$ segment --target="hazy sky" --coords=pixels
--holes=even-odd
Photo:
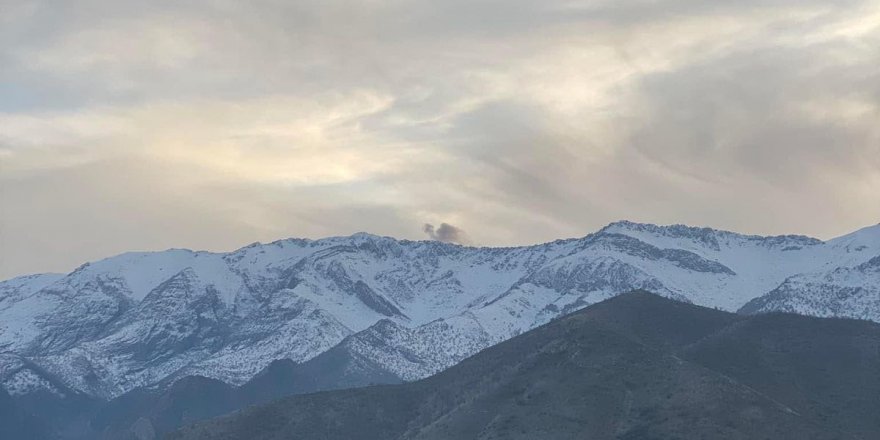
[[[880,221],[880,0],[484,1],[279,1],[0,0],[0,278],[37,271],[68,271],[83,262],[125,251],[182,247],[225,251],[256,241],[369,232],[399,237],[460,240],[487,245],[526,244],[585,234],[617,219],[702,225],[759,234],[799,233],[828,238]]]

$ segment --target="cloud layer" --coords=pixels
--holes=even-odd
[[[754,233],[804,233],[825,238],[880,221],[880,4],[872,0],[816,1],[463,1],[207,1],[177,2],[0,0],[0,277],[36,271],[64,271],[88,260],[127,250],[181,247],[226,250],[257,240],[347,234],[362,230],[408,238],[423,238],[420,226],[436,219],[464,227],[475,243],[493,245],[524,244],[584,234],[616,219],[708,225]]]

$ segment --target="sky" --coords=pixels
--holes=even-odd
[[[615,220],[705,226],[756,234],[804,234],[828,239],[880,221],[880,0],[495,1],[473,0],[416,1],[256,0],[246,1],[0,0],[0,279],[33,272],[69,271],[82,263],[126,251],[183,248],[228,251],[256,241],[351,234],[360,231],[411,239],[435,239],[477,245],[517,245],[585,235]]]

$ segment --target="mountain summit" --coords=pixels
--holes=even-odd
[[[585,237],[531,246],[500,248],[476,248],[438,242],[398,240],[364,233],[316,240],[292,239],[248,246],[228,254],[183,250],[130,253],[86,264],[67,275],[47,274],[16,278],[0,283],[0,384],[14,397],[39,392],[110,399],[140,387],[166,387],[180,378],[197,375],[234,385],[244,384],[276,360],[288,359],[299,365],[327,352],[346,360],[351,371],[368,368],[371,376],[411,381],[442,371],[474,353],[574,311],[629,290],[646,289],[666,297],[723,310],[753,313],[781,310],[813,315],[848,317],[880,321],[874,260],[880,253],[880,227],[871,227],[828,242],[795,235],[765,237],[701,228],[617,222]],[[341,370],[342,377],[360,377]]]

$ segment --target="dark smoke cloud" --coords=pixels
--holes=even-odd
[[[447,223],[441,223],[437,229],[433,224],[426,224],[423,226],[423,230],[428,236],[432,240],[449,243],[464,244],[471,243],[466,233],[461,229]]]

